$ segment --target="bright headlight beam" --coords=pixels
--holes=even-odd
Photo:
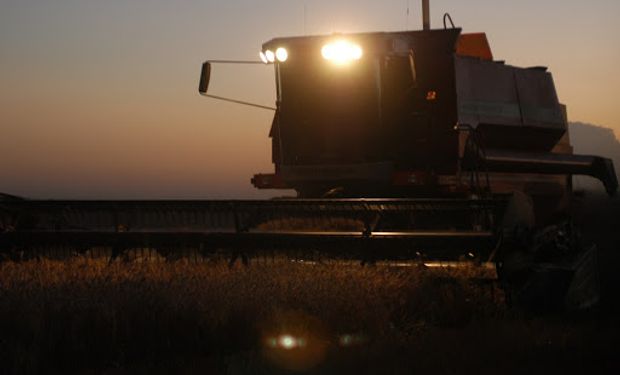
[[[268,64],[269,62],[264,52],[260,51],[259,54],[260,58],[263,63]]]
[[[285,48],[281,47],[280,47],[276,49],[275,55],[278,61],[280,62],[284,62],[287,60],[288,56],[288,52]]]
[[[266,50],[265,53],[266,59],[267,57],[268,62],[273,63],[275,60],[275,56],[274,52],[270,50]]]
[[[324,45],[321,50],[321,53],[324,59],[331,61],[337,64],[346,64],[354,60],[358,60],[362,57],[363,53],[362,48],[358,45],[345,40],[336,40],[338,41],[331,42]]]

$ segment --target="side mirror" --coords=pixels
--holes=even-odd
[[[199,86],[199,92],[205,95],[208,89],[210,78],[211,66],[210,62],[204,62],[202,66],[200,79]]]
[[[276,110],[275,107],[266,106],[262,105],[219,96],[208,94],[207,93],[210,79],[211,67],[212,62],[213,63],[241,64],[259,64],[264,65],[263,61],[250,61],[228,60],[208,60],[202,64],[201,74],[200,78],[199,87],[199,93],[203,96],[220,100],[231,102],[238,104],[250,106],[270,110]]]

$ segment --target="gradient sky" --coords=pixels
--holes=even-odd
[[[196,93],[200,63],[207,58],[254,59],[263,41],[279,36],[323,33],[413,29],[420,28],[420,0],[410,0],[410,17],[406,16],[407,1],[313,1],[97,0],[0,0],[0,192],[43,198],[256,198],[274,195],[255,191],[248,181],[253,173],[272,171],[268,133],[272,112],[202,98]],[[520,66],[546,65],[551,68],[561,101],[568,105],[569,119],[610,127],[620,136],[620,0],[517,0],[431,0],[433,27],[440,27],[442,14],[447,11],[465,32],[486,31],[495,57]],[[213,73],[211,92],[271,105],[275,97],[270,67],[218,67]]]

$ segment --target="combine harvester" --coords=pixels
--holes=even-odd
[[[202,95],[275,111],[270,133],[275,173],[255,174],[251,184],[260,189],[295,189],[299,198],[258,201],[84,201],[28,200],[6,195],[0,202],[0,247],[6,257],[23,259],[41,255],[41,251],[62,248],[81,254],[103,249],[113,259],[127,252],[147,248],[172,259],[188,252],[206,257],[224,253],[233,260],[269,254],[293,254],[302,258],[317,253],[322,257],[368,261],[465,261],[496,264],[499,280],[514,302],[526,304],[553,304],[575,309],[590,306],[599,299],[595,247],[583,244],[568,217],[572,193],[571,175],[590,175],[600,180],[610,195],[617,191],[617,180],[611,160],[596,156],[574,155],[568,138],[566,109],[558,100],[551,74],[543,67],[519,68],[494,60],[485,33],[463,34],[446,13],[443,29],[430,29],[428,0],[423,1],[423,30],[277,38],[263,44],[259,61],[211,60],[203,64],[199,90]],[[212,65],[219,63],[253,63],[274,65],[277,99],[273,108],[207,94]]]

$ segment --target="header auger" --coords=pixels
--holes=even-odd
[[[0,203],[0,246],[8,257],[21,258],[36,257],[40,249],[60,248],[87,254],[97,250],[114,259],[129,251],[147,248],[171,259],[188,252],[207,259],[225,253],[231,260],[269,254],[318,254],[331,258],[353,258],[364,262],[382,260],[461,260],[496,263],[501,283],[514,301],[529,304],[550,303],[575,307],[589,306],[597,300],[595,248],[584,245],[568,217],[572,192],[571,175],[584,174],[598,178],[611,196],[619,186],[611,160],[602,157],[573,154],[567,127],[566,108],[559,102],[551,74],[543,67],[518,68],[494,59],[485,33],[463,34],[459,28],[430,29],[428,1],[423,1],[424,29],[417,31],[383,32],[276,38],[263,44],[257,61],[210,60],[204,63],[198,91],[203,95],[275,111],[271,128],[273,172],[256,174],[250,181],[259,189],[295,189],[299,198],[262,201],[57,201],[27,200],[5,196]],[[274,68],[277,98],[273,106],[249,103],[208,93],[212,63],[265,64]],[[540,283],[551,274],[562,276],[566,283]]]

